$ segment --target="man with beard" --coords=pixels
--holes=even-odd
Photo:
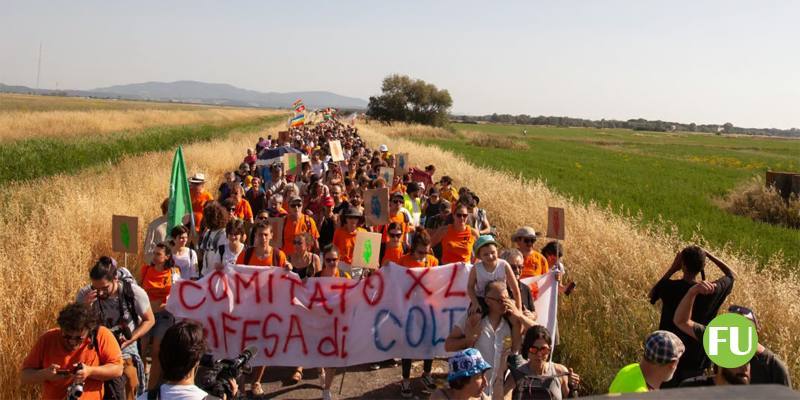
[[[718,380],[722,379],[729,384],[779,384],[791,387],[788,368],[778,357],[762,344],[758,343],[756,353],[747,365],[734,369],[728,369],[715,366],[715,376],[700,376],[684,380],[680,386],[694,386],[720,384]],[[693,306],[697,296],[714,292],[716,283],[707,281],[702,281],[691,287],[680,303],[675,312],[674,321],[676,326],[694,340],[701,342],[705,332],[706,326],[691,319]],[[737,313],[752,321],[758,331],[759,325],[752,310],[743,306],[731,305],[727,311]]]

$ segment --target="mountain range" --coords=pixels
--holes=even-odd
[[[358,98],[343,96],[332,92],[322,91],[289,92],[285,93],[273,92],[261,92],[239,88],[228,84],[209,83],[194,81],[177,81],[175,82],[150,82],[112,86],[88,90],[64,90],[34,89],[23,86],[9,86],[0,83],[0,92],[27,93],[108,98],[169,101],[217,105],[276,108],[288,108],[296,99],[302,99],[307,108],[331,107],[347,109],[366,109],[367,101]]]

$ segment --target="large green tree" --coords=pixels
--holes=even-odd
[[[444,89],[439,89],[434,85],[418,79],[413,79],[405,75],[394,75],[385,77],[382,84],[382,95],[369,97],[367,115],[380,121],[390,123],[394,121],[408,122],[439,126],[445,125],[448,120],[448,111],[452,104],[452,100],[448,91]]]

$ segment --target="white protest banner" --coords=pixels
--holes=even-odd
[[[460,263],[430,268],[407,268],[391,264],[360,280],[341,278],[309,278],[304,282],[296,275],[281,268],[271,267],[230,266],[205,276],[198,281],[182,280],[173,285],[166,307],[176,318],[187,318],[201,322],[207,331],[207,344],[216,357],[233,357],[250,344],[259,347],[253,365],[320,367],[338,367],[369,363],[394,358],[425,359],[433,357],[447,357],[444,342],[452,327],[466,312],[469,302],[465,289],[470,267]]]
[[[335,162],[344,161],[344,155],[340,140],[333,140],[329,141],[330,153],[331,157],[331,161]]]
[[[551,334],[552,338],[556,338],[557,324],[558,294],[558,283],[555,270],[548,273],[534,277],[524,278],[520,281],[532,288],[532,292],[538,293],[534,300],[537,317],[537,323],[546,327]],[[551,348],[555,347],[555,343],[551,343]],[[538,289],[533,289],[534,284]]]
[[[559,240],[564,240],[565,236],[565,224],[564,209],[557,207],[548,207],[548,220],[547,237]]]

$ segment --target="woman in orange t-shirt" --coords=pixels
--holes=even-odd
[[[431,237],[424,228],[418,227],[413,236],[411,244],[411,252],[401,257],[399,265],[410,268],[429,268],[440,265],[435,256],[433,256],[431,247],[432,243]],[[401,389],[405,391],[410,385],[410,375],[412,360],[408,359],[402,359],[402,378]],[[423,368],[422,381],[430,390],[430,386],[436,386],[431,375],[432,367],[432,359],[426,359],[423,363]]]
[[[463,262],[467,263],[471,262],[472,248],[474,243],[478,236],[478,232],[473,228],[467,225],[466,222],[469,215],[467,207],[460,203],[456,206],[453,216],[453,222],[438,229],[432,236],[432,244],[442,243],[442,255],[441,260],[442,264],[446,264],[458,262]]]
[[[427,231],[422,227],[418,227],[413,235],[410,252],[402,256],[398,263],[399,265],[410,268],[428,268],[438,266],[440,261],[432,254],[431,243],[432,243],[431,238]]]
[[[239,185],[234,185],[232,197],[235,202],[235,206],[234,215],[238,218],[250,223],[254,221],[252,209],[250,204],[244,197],[244,189]]]
[[[181,279],[180,269],[175,265],[171,257],[171,248],[162,242],[155,246],[152,264],[142,266],[141,281],[141,286],[148,295],[155,318],[155,324],[148,334],[153,338],[151,354],[152,362],[150,370],[150,382],[156,383],[160,381],[161,373],[159,358],[161,340],[166,330],[175,323],[175,318],[166,308],[167,298],[174,283]],[[146,345],[148,341],[144,340],[142,344]],[[150,389],[155,386],[148,385]]]
[[[389,262],[399,263],[399,261],[405,252],[403,240],[404,238],[404,231],[400,223],[393,222],[388,225],[386,230],[389,241],[383,244],[382,247],[381,266],[388,265]]]
[[[342,214],[342,222],[340,227],[335,230],[333,237],[333,243],[339,251],[340,260],[348,265],[352,263],[357,231],[367,231],[359,226],[364,222],[363,213],[354,207],[350,207]]]

